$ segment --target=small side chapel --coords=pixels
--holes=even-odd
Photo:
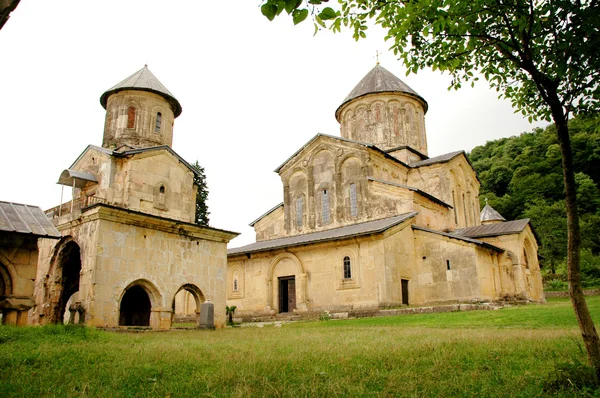
[[[341,137],[318,134],[274,170],[280,175],[283,187],[283,201],[251,223],[256,233],[256,243],[228,250],[227,304],[237,306],[237,313],[243,317],[266,316],[282,313],[304,313],[314,311],[340,312],[408,305],[510,300],[545,301],[537,253],[537,239],[528,219],[507,221],[488,204],[479,212],[479,180],[464,151],[453,152],[433,157],[428,157],[425,121],[428,104],[420,95],[378,63],[356,86],[334,113],[340,125]]]
[[[174,120],[183,112],[180,103],[146,66],[102,94],[100,104],[107,110],[102,146],[89,145],[59,177],[58,183],[72,189],[73,199],[46,212],[60,233],[60,239],[40,239],[35,290],[35,303],[29,314],[29,324],[60,323],[64,321],[102,327],[137,326],[159,329],[169,329],[176,314],[192,314],[198,325],[202,303],[209,300],[214,304],[214,326],[225,326],[226,245],[237,233],[195,224],[195,203],[198,187],[194,180],[197,171],[172,149]]]

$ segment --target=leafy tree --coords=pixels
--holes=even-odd
[[[200,225],[205,226],[209,226],[209,214],[207,202],[208,196],[208,185],[207,187],[205,172],[203,167],[199,165],[198,160],[191,166],[198,171],[194,178],[194,183],[198,185],[198,190],[196,194],[195,215],[195,222]]]
[[[581,238],[572,150],[568,124],[569,117],[574,114],[599,110],[600,88],[597,82],[600,66],[597,50],[600,46],[600,3],[596,0],[397,0],[338,0],[340,8],[324,7],[328,0],[265,0],[261,8],[262,13],[271,20],[285,10],[296,24],[306,19],[311,12],[317,29],[322,26],[339,32],[343,26],[351,30],[355,39],[366,37],[367,23],[371,19],[388,31],[386,39],[391,40],[391,48],[411,72],[427,67],[448,72],[452,76],[451,87],[458,88],[465,82],[473,84],[481,75],[506,98],[512,102],[514,108],[530,118],[553,121],[562,160],[568,230],[568,267],[569,291],[589,358],[600,381],[600,341],[584,298],[580,280],[580,248]]]

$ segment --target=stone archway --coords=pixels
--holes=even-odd
[[[153,284],[145,280],[138,280],[129,284],[124,290],[121,298],[119,302],[119,326],[158,327],[159,321],[153,309],[159,307],[160,299],[158,291]]]
[[[277,256],[271,263],[267,280],[268,292],[266,311],[278,313],[282,312],[291,312],[295,311],[302,312],[307,311],[307,276],[299,259],[294,255],[290,253],[284,253]],[[291,311],[288,307],[286,311],[281,305],[281,296],[280,291],[287,288],[290,295],[291,287],[293,282],[294,307]]]
[[[79,290],[80,274],[82,267],[80,246],[70,237],[64,240],[58,245],[53,257],[51,269],[49,273],[46,277],[46,299],[45,301],[48,306],[44,312],[50,323],[62,323],[65,315],[68,300],[72,296]]]
[[[201,307],[206,300],[204,295],[198,287],[192,284],[184,284],[177,291],[173,298],[172,305],[172,323],[180,322],[193,321],[195,326],[199,327]]]

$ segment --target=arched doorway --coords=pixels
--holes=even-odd
[[[52,323],[62,323],[65,315],[67,303],[70,297],[79,290],[80,274],[82,268],[81,259],[81,253],[79,245],[74,240],[67,240],[57,251],[53,267],[54,271],[47,277],[53,276],[46,287],[48,294],[48,301],[50,305],[49,320]]]
[[[192,284],[185,284],[180,287],[174,296],[172,304],[172,323],[184,323],[193,322],[195,327],[199,326],[201,306],[204,302],[205,298],[201,290],[196,286]]]
[[[152,306],[150,298],[145,289],[140,285],[137,284],[127,288],[121,300],[120,307],[119,326],[150,326],[150,319]]]

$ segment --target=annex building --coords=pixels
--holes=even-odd
[[[425,121],[428,104],[418,93],[380,65],[376,65],[347,96],[335,112],[341,131],[341,137],[318,134],[275,169],[283,184],[283,201],[252,222],[256,235],[256,243],[228,250],[227,305],[236,305],[239,316],[246,317],[317,311],[345,312],[408,305],[521,299],[543,301],[544,297],[537,252],[537,240],[528,219],[507,221],[488,205],[480,211],[478,178],[463,150],[432,157],[428,157]]]
[[[185,307],[182,313],[191,313],[199,320],[202,302],[209,300],[214,304],[214,323],[217,328],[225,325],[226,245],[237,233],[197,225],[195,221],[195,205],[198,186],[194,179],[198,172],[172,149],[174,120],[183,112],[180,103],[145,66],[101,95],[100,103],[107,110],[102,146],[89,145],[59,176],[58,183],[73,189],[73,200],[46,211],[60,233],[57,239],[41,238],[38,243],[37,271],[34,276],[35,285],[31,287],[35,301],[29,314],[29,324],[41,324],[67,321],[100,327],[143,326],[159,329],[170,329],[176,310],[176,301]]]

